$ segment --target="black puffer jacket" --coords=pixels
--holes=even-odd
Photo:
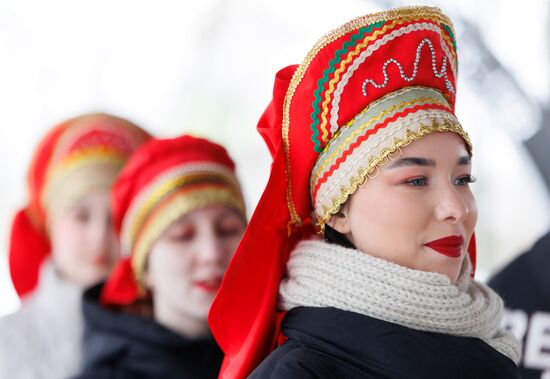
[[[512,361],[479,339],[459,337],[413,330],[399,325],[351,312],[330,308],[299,307],[289,311],[283,322],[282,332],[289,339],[274,351],[251,375],[251,379],[268,378],[272,379],[305,378],[380,379],[389,378],[412,379],[444,379],[465,378],[496,379],[519,378],[518,369]]]
[[[97,286],[85,292],[83,305],[85,321],[84,363],[83,372],[76,378],[85,379],[154,379],[170,379],[183,378],[204,379],[217,378],[223,356],[222,352],[212,338],[189,340],[178,335],[149,319],[135,315],[111,311],[102,307],[98,302],[101,286]]]
[[[520,364],[520,370],[524,379],[540,379],[544,373],[550,377],[550,344],[548,340],[550,333],[550,232],[536,242],[530,251],[519,256],[493,278],[488,284],[503,298],[506,309],[504,321],[505,327],[511,330],[523,343],[523,355]]]

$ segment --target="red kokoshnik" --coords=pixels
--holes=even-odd
[[[191,211],[201,208],[213,206],[225,206],[233,209],[246,220],[245,205],[239,183],[235,174],[235,164],[225,149],[220,145],[206,139],[185,135],[178,137],[169,139],[152,139],[137,150],[122,171],[113,188],[112,196],[114,225],[121,242],[122,258],[115,267],[102,290],[101,301],[104,305],[128,305],[147,296],[143,280],[148,255],[156,241],[170,225]]]

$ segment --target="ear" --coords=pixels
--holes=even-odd
[[[351,227],[349,222],[348,211],[348,205],[346,202],[337,213],[331,216],[331,217],[327,222],[328,225],[341,234],[346,235],[351,232]]]

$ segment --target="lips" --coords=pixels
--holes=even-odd
[[[104,255],[99,255],[93,258],[91,262],[94,266],[100,267],[104,267],[109,265],[110,261],[108,256],[106,254]]]
[[[206,280],[200,280],[195,282],[195,286],[199,289],[205,292],[210,293],[217,293],[217,292],[221,285],[222,279],[221,277],[215,277],[217,278],[213,278]]]
[[[457,258],[461,256],[462,250],[464,243],[464,238],[461,236],[449,236],[427,243],[424,245],[443,255],[453,258]]]

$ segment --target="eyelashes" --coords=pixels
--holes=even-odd
[[[426,177],[418,177],[416,178],[408,179],[403,182],[405,184],[411,187],[422,187],[427,185],[428,178]]]
[[[402,183],[410,187],[419,188],[429,185],[428,177],[424,176],[420,176],[413,178],[404,180]],[[460,176],[454,180],[454,184],[459,186],[463,186],[468,185],[477,181],[477,180],[473,175],[468,174]]]
[[[195,228],[189,228],[187,229],[179,230],[175,230],[167,233],[167,237],[171,240],[175,242],[190,242],[194,240],[199,234],[204,233],[199,230]],[[238,236],[241,236],[244,231],[244,227],[240,225],[229,225],[225,226],[218,226],[214,228],[213,232],[213,236],[217,238],[230,238]]]
[[[474,176],[470,175],[465,175],[456,179],[455,182],[456,185],[467,185],[473,183],[475,183],[477,180]]]

